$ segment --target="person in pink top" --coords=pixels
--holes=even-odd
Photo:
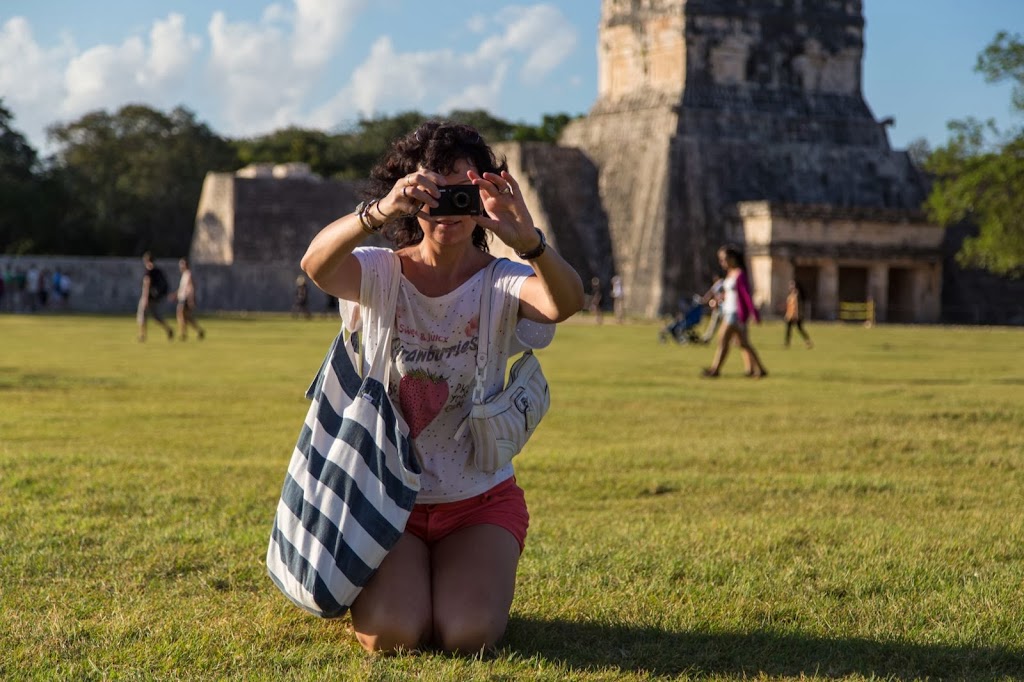
[[[734,246],[727,245],[720,248],[717,253],[719,263],[725,272],[722,289],[723,297],[720,305],[723,323],[712,364],[709,368],[702,369],[702,376],[710,378],[719,376],[721,367],[725,360],[731,343],[737,342],[745,358],[747,367],[746,376],[754,378],[761,378],[768,375],[749,339],[747,328],[748,321],[752,318],[760,325],[760,315],[752,300],[749,282],[744,269],[744,259],[742,253]]]

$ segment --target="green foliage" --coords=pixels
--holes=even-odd
[[[13,128],[13,116],[3,105],[0,98],[0,253],[16,254],[34,251],[39,245],[51,243],[54,231],[54,223],[58,216],[56,209],[62,204],[63,196],[49,173],[40,167],[37,153],[22,134]]]
[[[313,172],[329,178],[338,172],[337,161],[331,157],[331,137],[321,131],[290,127],[260,137],[239,139],[233,142],[240,164],[244,166],[256,163],[276,163],[299,162],[307,163]]]
[[[194,113],[180,107],[167,114],[139,105],[129,105],[112,114],[102,111],[93,112],[74,122],[49,128],[50,137],[58,146],[56,158],[62,177],[80,215],[80,227],[91,231],[92,240],[105,255],[136,255],[147,249],[163,255],[186,255],[190,246],[197,206],[206,172],[213,170],[231,170],[237,167],[237,158],[231,146],[194,117]]]
[[[1014,81],[1012,99],[1012,105],[1019,111],[1024,111],[1024,42],[1018,34],[1012,35],[1004,31],[1000,31],[989,45],[979,54],[974,70],[983,74],[988,82],[993,83],[1009,80]]]
[[[1024,590],[1024,525],[1019,502],[1024,476],[1021,442],[1024,330],[970,328],[813,325],[814,351],[781,350],[782,326],[772,322],[751,331],[772,377],[762,381],[744,379],[739,357],[731,357],[718,381],[698,378],[713,349],[656,344],[657,325],[589,325],[584,315],[561,326],[553,344],[539,353],[552,387],[553,409],[516,464],[532,516],[507,635],[495,656],[459,658],[433,653],[369,657],[357,647],[348,620],[322,621],[299,612],[275,590],[262,568],[268,533],[292,447],[308,403],[301,397],[337,327],[336,319],[294,320],[285,317],[205,319],[205,342],[136,344],[132,318],[6,316],[0,378],[0,680],[509,680],[653,682],[657,680],[1009,680],[1024,677]]]
[[[984,123],[969,119],[949,122],[950,141],[928,155],[924,166],[936,179],[926,205],[930,218],[946,226],[966,221],[977,228],[977,236],[966,238],[957,257],[963,266],[984,268],[998,275],[1020,276],[1024,271],[1024,127],[1012,133],[1001,134],[992,121]],[[1018,111],[1024,113],[1024,44],[1018,36],[1000,33],[979,57],[975,70],[984,73],[989,82],[1011,79],[1015,82],[1013,104]]]
[[[431,117],[416,111],[409,111],[394,115],[359,120],[349,129],[330,134],[297,128],[289,128],[266,135],[239,140],[234,143],[241,163],[277,163],[295,161],[308,163],[313,171],[325,177],[359,180],[367,178],[371,169],[394,140],[407,134]],[[556,142],[562,130],[573,119],[567,114],[545,115],[538,126],[509,122],[495,117],[483,110],[452,110],[444,119],[471,125],[490,143],[513,141]]]
[[[166,256],[185,254],[189,250],[203,179],[209,171],[228,171],[253,163],[304,162],[320,176],[356,180],[365,180],[390,143],[430,117],[415,111],[357,121],[351,128],[332,133],[291,126],[265,135],[231,141],[221,138],[182,106],[167,114],[141,105],[128,105],[115,112],[94,111],[72,122],[51,127],[49,133],[58,150],[49,164],[40,165],[35,150],[11,126],[11,114],[0,105],[0,252],[99,255],[137,255],[147,249]],[[539,126],[505,122],[481,110],[455,110],[445,117],[475,126],[490,143],[512,140],[554,142],[570,118],[567,114],[546,115]]]

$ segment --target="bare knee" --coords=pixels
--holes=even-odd
[[[474,654],[494,646],[504,634],[508,619],[507,613],[470,612],[453,614],[435,623],[435,636],[438,646],[446,651],[467,654]]]
[[[376,653],[393,653],[404,650],[409,651],[421,648],[428,642],[431,636],[431,628],[429,622],[411,618],[390,618],[371,623],[363,622],[354,625],[358,642],[367,652]]]

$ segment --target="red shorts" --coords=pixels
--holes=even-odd
[[[415,504],[404,530],[424,541],[428,547],[454,532],[474,525],[491,524],[505,529],[515,537],[522,551],[525,545],[529,516],[523,492],[512,477],[480,495],[456,502],[432,504]]]

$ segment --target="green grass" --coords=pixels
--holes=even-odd
[[[345,620],[321,622],[288,604],[265,575],[263,559],[280,485],[307,404],[302,395],[336,329],[330,320],[211,318],[206,341],[136,343],[129,318],[0,316],[0,679],[491,680],[1024,679],[1024,329],[809,325],[817,348],[782,350],[778,323],[754,329],[770,378],[746,380],[735,354],[717,381],[697,378],[712,349],[657,344],[657,325],[566,323],[541,358],[553,390],[553,409],[517,465],[532,521],[508,633],[497,656],[477,660],[430,653],[378,658],[361,653]]]

